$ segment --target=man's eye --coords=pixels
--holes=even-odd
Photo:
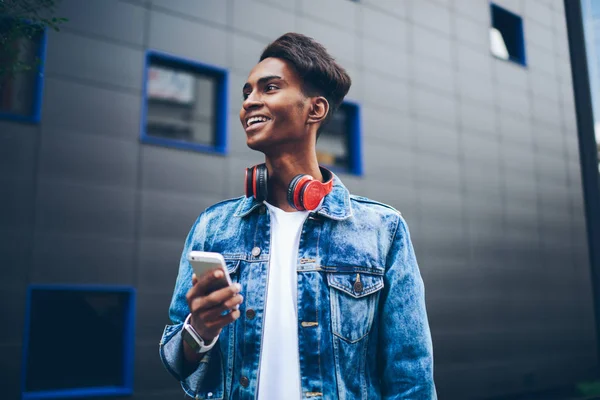
[[[279,88],[277,86],[273,84],[270,84],[266,86],[266,91],[275,90]]]

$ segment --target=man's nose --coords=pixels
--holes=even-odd
[[[262,104],[260,98],[253,93],[252,93],[248,95],[248,97],[244,100],[243,104],[243,108],[247,110],[258,107]]]

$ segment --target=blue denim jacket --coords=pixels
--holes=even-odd
[[[350,194],[338,178],[334,177],[334,188],[315,212],[310,213],[302,229],[297,260],[298,334],[302,398],[323,399],[436,399],[433,372],[432,346],[424,299],[424,289],[407,226],[399,212],[389,206]],[[252,198],[241,197],[216,204],[203,212],[193,225],[185,243],[170,309],[172,324],[166,326],[160,344],[160,356],[168,371],[178,379],[187,395],[200,399],[256,399],[258,385],[270,251],[270,220],[265,205]],[[214,348],[204,355],[197,369],[188,376],[183,376],[182,325],[189,311],[185,295],[191,286],[192,271],[186,256],[191,249],[222,253],[233,281],[241,283],[244,298],[239,319],[223,329]],[[250,308],[256,312],[246,314]]]

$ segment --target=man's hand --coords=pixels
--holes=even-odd
[[[213,339],[219,335],[223,327],[239,318],[240,314],[240,310],[233,310],[236,306],[242,303],[243,297],[239,293],[241,286],[237,283],[228,286],[211,292],[211,289],[218,280],[222,279],[224,275],[223,271],[218,269],[207,272],[199,278],[194,274],[192,278],[192,288],[187,292],[186,297],[191,313],[190,323],[205,342],[210,343]],[[191,362],[196,361],[197,357],[191,348],[186,343],[184,344],[186,359]],[[224,315],[222,313],[228,310],[232,310]]]

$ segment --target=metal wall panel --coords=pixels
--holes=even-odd
[[[157,341],[168,318],[167,312],[185,236],[201,211],[221,199],[243,195],[243,168],[262,161],[262,155],[247,149],[238,117],[242,86],[265,45],[287,30],[306,33],[321,41],[350,73],[354,83],[349,97],[361,105],[364,178],[339,174],[350,190],[397,207],[407,219],[426,287],[427,303],[434,342],[438,394],[445,399],[473,399],[546,388],[578,379],[597,366],[591,289],[574,104],[562,1],[500,0],[496,3],[524,16],[528,69],[491,57],[489,49],[489,2],[481,0],[333,1],[315,7],[309,0],[216,1],[206,5],[191,1],[86,1],[63,0],[59,14],[70,19],[59,33],[50,32],[42,120],[39,127],[0,122],[0,179],[11,194],[4,197],[0,225],[2,280],[14,285],[7,296],[23,303],[26,283],[123,283],[138,287],[135,399],[182,398],[181,390],[157,358]],[[139,142],[143,56],[149,48],[229,69],[228,139],[230,152],[226,157],[146,145]],[[12,359],[0,366],[3,376],[19,380],[20,346],[18,330],[0,337],[0,346]],[[18,321],[20,307],[2,309],[3,321]],[[18,384],[4,382],[3,393],[18,394]]]

